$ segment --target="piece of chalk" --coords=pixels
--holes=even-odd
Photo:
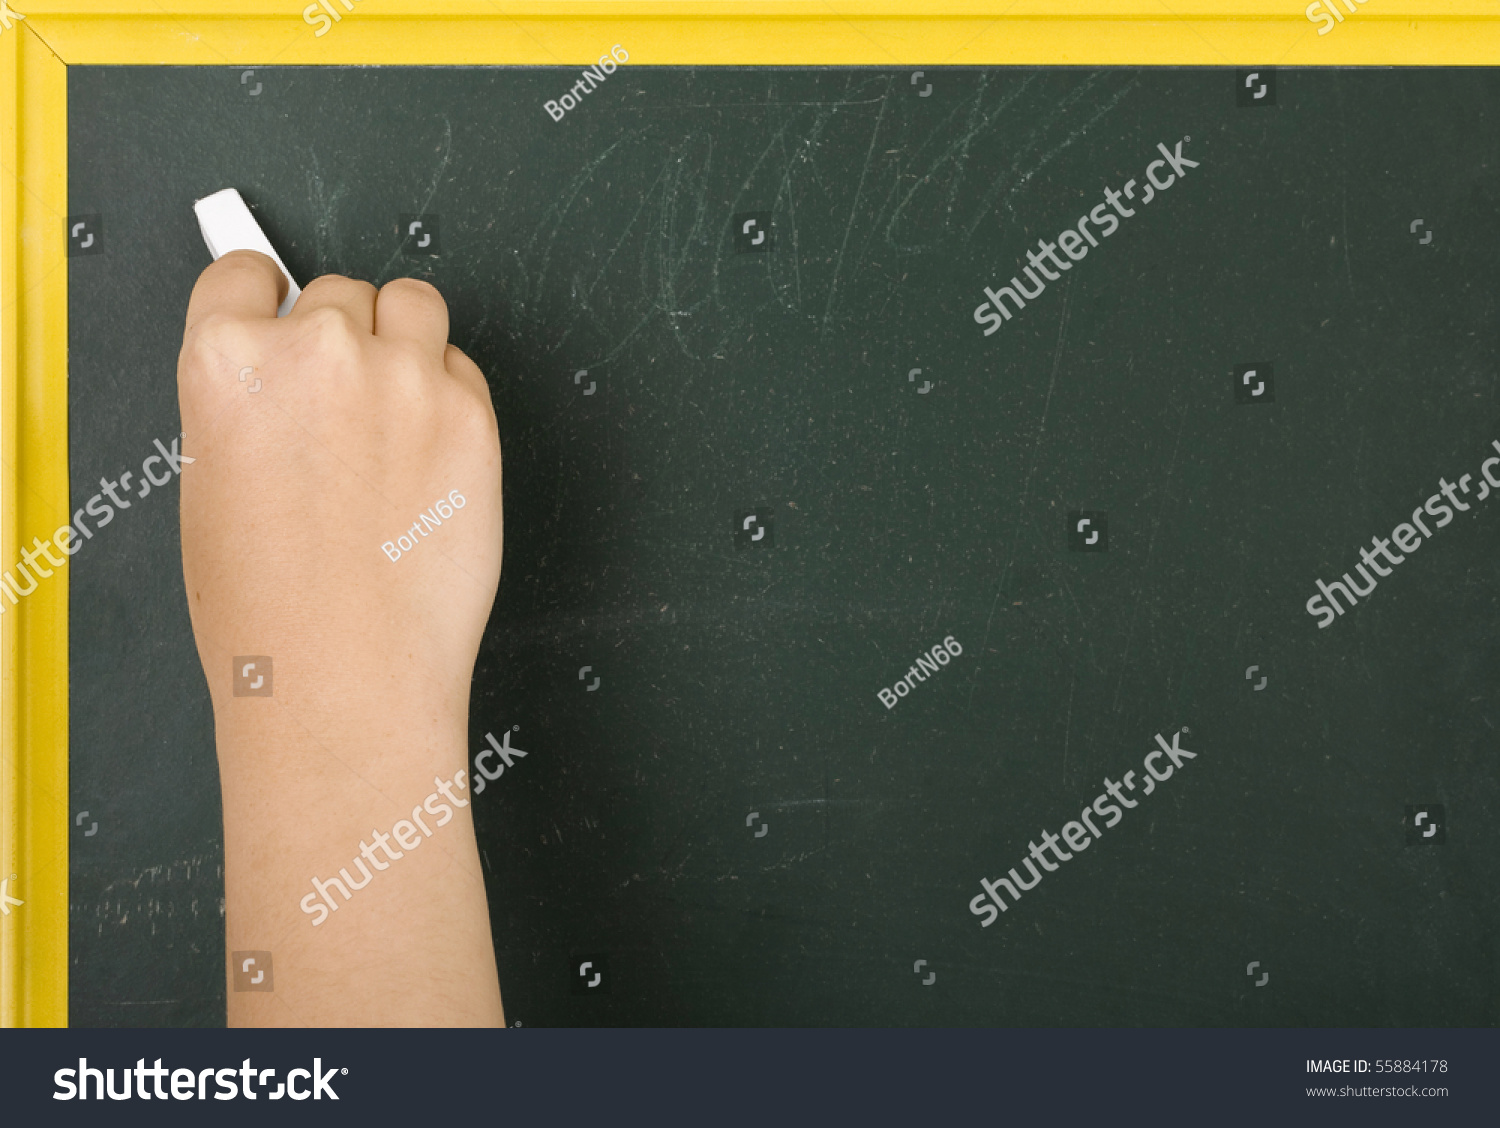
[[[289,313],[302,291],[258,224],[239,192],[233,188],[227,188],[194,202],[194,208],[208,250],[215,261],[230,251],[244,249],[257,251],[271,258],[288,280],[288,293],[278,309],[278,318]]]

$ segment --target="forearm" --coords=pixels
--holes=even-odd
[[[276,694],[271,698],[216,696],[215,715],[225,817],[226,951],[271,951],[274,991],[234,990],[234,967],[230,966],[229,1020],[230,1026],[336,1026],[504,1025],[485,895],[474,834],[466,762],[467,697],[444,700],[413,671],[397,671],[373,692],[332,694],[322,703],[297,695],[290,662],[277,668]]]

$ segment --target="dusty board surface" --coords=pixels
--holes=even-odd
[[[74,509],[180,431],[173,374],[188,290],[207,259],[190,204],[225,185],[244,193],[295,276],[429,277],[450,301],[453,338],[490,377],[504,442],[506,550],[499,597],[476,672],[471,745],[507,731],[527,756],[475,800],[508,1019],[525,1024],[1493,1024],[1497,1011],[1497,502],[1475,502],[1325,631],[1303,605],[1434,492],[1479,467],[1500,431],[1496,401],[1497,81],[1490,71],[1280,71],[1273,104],[1246,104],[1232,70],[851,70],[639,68],[626,64],[560,122],[542,108],[578,79],[576,70],[270,68],[70,68],[70,213],[97,217],[100,240],[70,260],[70,457]],[[186,616],[173,484],[120,513],[71,563],[71,688],[72,861],[71,1020],[78,1025],[222,1024],[222,838],[210,706]],[[988,338],[971,314],[992,287],[1181,139],[1197,163]],[[968,903],[1153,749],[1177,730],[1198,756],[986,928]],[[964,652],[887,709],[878,695],[949,635]],[[1069,512],[1107,513],[1107,552],[1069,551]],[[1270,361],[1275,402],[1238,402],[1234,371]],[[1443,843],[1408,846],[1410,807],[1443,806]],[[437,256],[405,246],[410,216],[436,217]],[[575,964],[593,956],[608,978],[580,989]]]

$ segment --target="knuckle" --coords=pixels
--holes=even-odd
[[[355,281],[349,277],[338,273],[329,273],[317,276],[304,287],[304,292],[327,289],[351,283]]]
[[[406,296],[429,299],[440,303],[444,301],[439,290],[431,283],[425,280],[408,277],[404,277],[391,280],[382,287],[381,293],[393,292]]]
[[[376,300],[378,310],[380,302],[389,302],[391,307],[400,307],[408,316],[414,312],[421,318],[447,319],[447,303],[435,286],[423,280],[412,278],[398,278],[387,283],[381,289]]]
[[[457,426],[470,442],[491,447],[498,446],[498,430],[497,419],[486,387],[483,395],[464,395],[460,397],[455,412]]]
[[[320,380],[298,382],[297,386],[310,395],[342,386],[359,375],[363,358],[361,328],[345,310],[334,305],[311,310],[306,316],[306,324],[288,357],[319,372]]]
[[[236,363],[252,351],[248,346],[251,328],[235,315],[223,312],[211,312],[196,320],[187,330],[181,353],[181,363],[186,370],[208,373]]]
[[[350,300],[358,298],[371,299],[375,293],[375,287],[369,282],[337,274],[327,274],[314,279],[303,291],[304,296],[311,293],[313,300],[319,302],[329,300],[336,303],[341,300]]]
[[[450,343],[446,347],[444,354],[444,366],[450,374],[466,391],[488,403],[491,399],[488,381],[483,372],[475,362],[459,347]]]
[[[360,328],[348,312],[339,306],[324,306],[314,310],[308,315],[311,329],[323,344],[352,344],[358,335]]]
[[[392,339],[377,338],[378,346],[387,357],[390,371],[404,381],[417,387],[424,387],[426,382],[434,378],[436,367],[429,351],[418,342],[402,338]]]
[[[201,347],[226,343],[239,335],[240,319],[226,312],[215,311],[198,318],[192,325],[185,340]]]
[[[497,438],[497,423],[487,386],[479,387],[464,374],[457,378],[446,376],[430,390],[437,392],[429,401],[434,424],[453,437],[455,443],[472,450],[476,445],[493,444]]]

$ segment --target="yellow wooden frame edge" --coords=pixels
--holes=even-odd
[[[20,24],[0,32],[0,297],[0,569],[8,570],[33,533],[49,538],[68,512],[67,414],[66,127],[66,67],[35,34],[18,31]],[[67,578],[61,574],[0,615],[0,878],[19,907],[5,901],[0,919],[0,1026],[59,1026],[67,1021],[68,857]]]
[[[1493,0],[1366,0],[1322,36],[1302,0],[565,0],[354,0],[319,36],[299,0],[15,0],[16,21],[0,30],[0,551],[0,571],[36,536],[47,537],[68,519],[67,404],[67,155],[66,72],[68,65],[587,65],[619,43],[635,65],[1286,65],[1493,65],[1500,60],[1500,5]],[[0,1026],[64,1026],[68,1016],[68,594],[66,573],[0,615],[0,878],[20,904],[0,915]]]
[[[1495,57],[1500,19],[1494,0],[1341,0],[1356,8],[1329,32],[1306,15],[1307,0],[430,0],[322,0],[342,17],[318,35],[302,14],[319,7],[304,0],[22,0],[27,24],[66,64],[327,65],[469,64],[586,65],[619,42],[637,65],[1038,65],[1481,65]]]

